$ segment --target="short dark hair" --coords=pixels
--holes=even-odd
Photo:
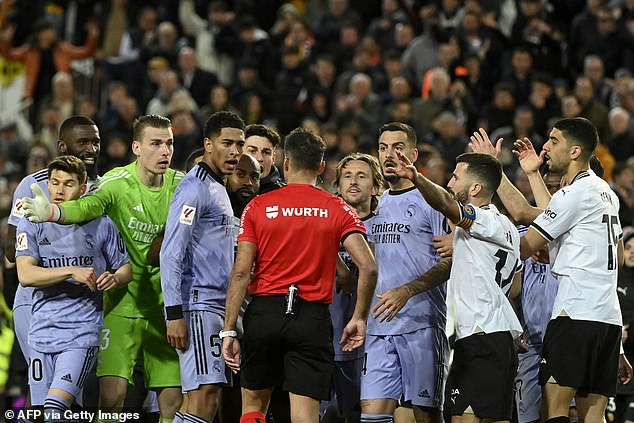
[[[89,126],[96,126],[96,124],[93,120],[86,116],[80,115],[75,115],[67,118],[63,121],[60,127],[59,132],[58,138],[63,141],[69,136],[69,132],[73,130],[75,127],[88,125]]]
[[[468,153],[463,153],[456,157],[456,163],[463,163],[467,164],[466,173],[481,184],[488,194],[492,196],[497,190],[501,182],[503,173],[501,163],[494,157],[486,154],[470,152]]]
[[[321,165],[326,147],[321,137],[303,128],[299,127],[292,131],[285,137],[284,146],[284,154],[291,159],[298,170],[307,170],[318,171]]]
[[[204,127],[203,136],[206,138],[212,139],[218,136],[223,128],[235,128],[245,131],[245,124],[241,117],[235,113],[228,111],[219,111],[212,114],[205,123]]]
[[[86,168],[84,162],[80,159],[74,156],[68,155],[59,156],[51,161],[48,166],[48,176],[50,180],[50,178],[53,170],[57,170],[69,173],[70,174],[77,175],[80,184],[85,184],[87,177],[87,173]]]
[[[203,147],[199,147],[201,148],[196,149],[190,153],[185,162],[185,170],[187,171],[191,170],[194,166],[194,162],[196,158],[203,156],[205,152],[205,148]]]
[[[411,147],[416,147],[417,143],[417,137],[415,132],[413,128],[409,125],[404,123],[398,122],[390,122],[381,126],[379,130],[379,136],[383,134],[384,132],[389,131],[399,131],[404,132],[407,136],[407,140]]]
[[[268,126],[261,124],[251,124],[246,127],[245,134],[245,138],[252,136],[260,136],[268,139],[272,144],[274,148],[280,143],[281,139],[278,133],[274,130]]]
[[[581,147],[582,153],[582,158],[589,161],[595,150],[598,144],[598,133],[596,128],[592,122],[585,118],[579,117],[572,118],[566,118],[558,120],[552,127],[562,132],[569,146],[575,145]]]
[[[143,135],[143,133],[146,127],[159,128],[172,128],[171,120],[166,117],[154,114],[137,117],[133,123],[133,140],[141,142]]]

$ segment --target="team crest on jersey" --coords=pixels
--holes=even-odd
[[[476,216],[475,210],[474,207],[468,204],[464,206],[464,216],[468,218],[468,219],[475,220]]]
[[[25,215],[22,202],[21,199],[17,199],[14,206],[12,214],[16,217],[21,218]]]
[[[23,251],[28,249],[28,239],[27,234],[23,232],[23,233],[18,234],[16,238],[16,251]]]
[[[414,204],[410,204],[407,208],[405,213],[405,217],[408,218],[413,218],[416,214],[416,208]]]
[[[272,219],[274,219],[278,217],[279,213],[279,207],[277,206],[267,206],[265,212],[266,210],[266,214],[267,218]]]
[[[187,205],[183,205],[179,220],[181,224],[190,225],[192,225],[195,215],[196,211],[196,207],[194,207]]]
[[[92,235],[88,234],[87,236],[86,234],[85,240],[87,248],[92,249],[94,249],[95,244],[94,239]]]

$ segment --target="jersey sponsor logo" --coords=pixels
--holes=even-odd
[[[310,208],[309,207],[299,208],[288,208],[282,207],[281,211],[283,216],[288,217],[294,217],[292,216],[301,217],[311,217],[328,218],[328,210],[323,208],[318,208],[314,207]]]
[[[133,216],[131,216],[129,221],[127,227],[132,230],[131,234],[131,238],[135,241],[146,243],[151,243],[158,233],[164,230],[164,224],[159,225],[142,221]]]
[[[71,374],[66,374],[60,378],[63,379],[61,380],[68,382],[68,383],[72,383],[72,379]]]
[[[179,218],[179,222],[182,224],[189,225],[191,226],[193,222],[195,215],[196,211],[196,207],[191,206],[187,205],[183,205],[181,213]]]
[[[42,256],[41,259],[43,267],[50,268],[57,268],[69,266],[92,266],[94,263],[94,257],[86,255],[72,256],[67,256],[63,255],[59,257],[48,257]]]
[[[45,237],[37,243],[39,244],[37,245],[43,246],[47,246],[51,245],[51,244],[47,237]]]
[[[373,241],[377,244],[397,244],[401,243],[401,234],[407,234],[411,232],[411,225],[398,222],[386,222],[373,224],[372,225],[371,229]]]
[[[16,240],[16,251],[23,251],[28,249],[28,238],[26,233],[21,233],[17,235]]]
[[[17,199],[14,205],[12,213],[14,216],[20,218],[24,217],[25,213],[23,207],[23,205],[21,199]]]
[[[544,214],[547,218],[552,219],[554,220],[557,216],[557,213],[549,209],[545,209],[544,212]]]
[[[279,207],[277,206],[267,206],[265,210],[267,218],[272,219],[274,219],[278,217],[279,213]]]
[[[141,203],[139,204],[133,208],[135,210],[139,212],[144,213],[144,209],[142,204]]]

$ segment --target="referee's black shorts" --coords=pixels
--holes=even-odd
[[[540,385],[551,382],[564,386],[575,388],[582,393],[592,393],[610,397],[614,396],[616,392],[618,369],[618,359],[620,347],[621,327],[614,325],[595,321],[577,320],[562,316],[550,321],[545,332],[539,376]]]
[[[488,418],[496,420],[510,420],[512,416],[515,378],[517,374],[518,359],[510,332],[481,333],[475,334],[455,341],[454,357],[447,382],[450,402],[445,402],[451,405],[450,415],[455,416],[472,413],[479,418]]]
[[[322,303],[308,302],[298,299],[295,307],[296,311],[293,317],[285,315],[285,296],[257,297],[252,298],[243,318],[244,333],[241,344],[241,387],[256,390],[280,386],[286,391],[320,400],[330,399],[330,386],[334,369],[334,352],[332,344],[332,325],[328,305]]]

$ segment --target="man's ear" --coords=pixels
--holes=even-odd
[[[318,175],[322,175],[324,173],[326,166],[326,162],[322,160],[318,171]]]
[[[134,155],[139,156],[140,154],[140,142],[136,140],[133,140],[132,145],[132,151]]]
[[[62,140],[58,140],[57,145],[58,152],[63,155],[67,153],[68,147],[67,149],[67,144]]]

